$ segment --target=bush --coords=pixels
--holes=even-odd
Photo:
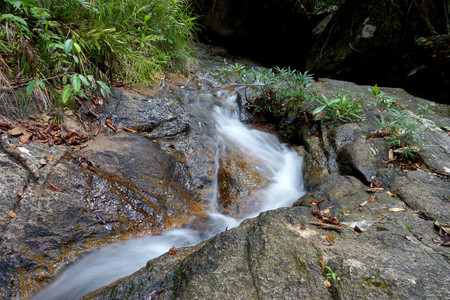
[[[234,76],[238,82],[251,90],[252,96],[248,98],[247,108],[254,113],[258,113],[268,115],[277,118],[285,116],[291,111],[298,110],[302,101],[308,97],[307,88],[311,83],[313,79],[311,75],[306,72],[302,73],[288,68],[281,68],[275,67],[274,69],[252,68],[247,68],[239,64],[235,64],[220,69],[213,75],[223,82],[225,79],[229,79]]]
[[[52,102],[65,103],[86,89],[97,88],[104,96],[109,90],[104,82],[119,79],[140,82],[158,78],[160,72],[164,70],[179,71],[186,70],[193,62],[190,46],[195,29],[195,18],[188,16],[185,2],[177,0],[168,1],[164,0],[145,1],[141,0],[98,0],[94,1],[72,0],[65,1],[47,0],[7,0],[1,2],[0,7],[4,13],[0,16],[0,79],[10,87],[28,86],[27,91],[47,95],[46,107]]]

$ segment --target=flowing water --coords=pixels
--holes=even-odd
[[[252,157],[258,157],[264,164],[263,174],[267,174],[271,182],[263,191],[257,200],[260,210],[247,215],[244,219],[257,216],[260,212],[290,205],[304,194],[303,182],[301,170],[302,159],[295,152],[279,142],[276,137],[268,133],[248,128],[239,121],[235,94],[225,93],[222,98],[232,109],[215,106],[212,114],[217,130],[217,145],[215,168],[215,189],[209,214],[210,218],[206,222],[201,231],[192,229],[175,229],[167,231],[159,235],[134,239],[126,242],[108,246],[76,262],[66,270],[51,284],[44,290],[33,297],[34,300],[43,299],[78,299],[90,292],[121,278],[131,274],[145,266],[147,261],[167,252],[172,246],[179,247],[195,245],[226,229],[238,226],[242,220],[237,220],[216,212],[218,206],[217,187],[220,146],[226,141],[232,143],[241,149],[243,154],[248,154]]]

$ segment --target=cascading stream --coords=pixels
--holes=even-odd
[[[226,229],[238,226],[242,220],[256,216],[263,211],[292,205],[295,201],[305,193],[304,189],[301,168],[303,159],[294,151],[281,144],[275,136],[261,131],[249,129],[239,121],[236,103],[236,95],[227,93],[222,99],[229,105],[236,108],[235,110],[226,109],[222,107],[215,106],[213,116],[219,138],[217,145],[217,155],[221,139],[231,142],[241,149],[243,154],[247,153],[263,161],[265,170],[260,170],[270,178],[271,182],[263,191],[258,201],[260,210],[252,213],[241,220],[235,219],[216,212],[215,208],[210,209],[210,217],[203,231],[188,229],[173,229],[156,236],[149,236],[130,240],[123,243],[108,246],[76,262],[66,270],[51,284],[31,299],[37,300],[44,299],[78,299],[86,294],[121,278],[131,274],[145,266],[146,262],[151,259],[166,253],[172,246],[179,247],[195,245]],[[218,205],[218,199],[212,199],[212,205]],[[217,172],[219,163],[217,160],[214,167]]]

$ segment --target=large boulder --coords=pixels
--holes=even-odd
[[[106,243],[142,234],[157,233],[169,228],[187,223],[193,216],[204,215],[204,205],[199,197],[193,192],[189,173],[185,165],[163,151],[158,144],[139,135],[128,133],[122,133],[113,135],[99,135],[85,147],[69,154],[65,147],[51,147],[47,145],[34,143],[22,146],[29,150],[31,162],[36,165],[41,158],[51,158],[41,170],[41,179],[37,181],[27,179],[28,172],[10,157],[0,156],[2,160],[2,171],[5,177],[13,181],[2,183],[2,199],[0,208],[2,213],[0,253],[2,258],[0,284],[0,294],[2,298],[22,298],[51,277],[58,271],[85,252],[94,250]],[[21,197],[16,193],[22,191]],[[14,211],[14,216],[8,213]]]
[[[442,103],[450,97],[448,80],[450,76],[449,41],[446,17],[447,8],[444,1],[423,0],[419,1],[357,0],[347,0],[339,8],[322,33],[314,42],[307,61],[307,69],[317,75],[356,82],[362,84],[373,84],[377,83],[389,86],[401,86],[422,95],[435,95],[434,99]]]
[[[413,215],[409,209],[399,212],[389,212],[389,208],[395,207],[402,208],[402,202],[385,194],[379,194],[374,201],[362,207],[361,203],[370,196],[365,190],[365,186],[355,178],[332,175],[325,178],[323,188],[300,199],[299,204],[324,195],[331,197],[320,208],[335,206],[330,210],[346,224],[340,232],[329,232],[309,224],[314,218],[310,213],[310,207],[301,206],[280,209],[263,213],[256,218],[243,222],[239,227],[226,231],[195,247],[181,249],[175,254],[166,254],[148,262],[147,266],[134,274],[89,294],[82,299],[147,299],[157,295],[158,299],[305,299],[333,299],[337,297],[347,299],[385,299],[400,298],[415,299],[432,298],[441,299],[450,297],[450,293],[446,287],[450,283],[447,275],[450,270],[448,259],[450,252],[449,248],[436,245],[431,241],[436,235],[431,222]],[[324,283],[334,272],[336,281],[331,280],[331,287],[327,289]],[[362,232],[354,232],[355,225],[361,227]],[[421,235],[421,242],[416,236]]]

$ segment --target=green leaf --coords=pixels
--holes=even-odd
[[[41,80],[37,80],[37,82],[39,86],[41,89],[45,89],[45,85],[43,81]]]
[[[318,114],[319,113],[324,109],[326,108],[326,105],[322,106],[321,106],[315,109],[312,113],[314,115]]]
[[[72,89],[70,85],[66,85],[63,90],[62,93],[62,97],[61,99],[64,104],[68,101],[71,95]]]
[[[64,50],[66,54],[69,54],[71,52],[73,45],[74,44],[72,39],[68,39],[68,41],[67,39],[64,45]]]
[[[103,82],[101,81],[97,81],[98,85],[102,88],[100,89],[107,91],[108,93],[112,93],[111,89]]]
[[[105,89],[101,89],[101,93],[104,98],[107,98],[107,95]]]
[[[29,95],[32,93],[35,87],[36,82],[37,81],[33,80],[31,81],[30,81],[26,88],[26,94]]]
[[[81,80],[83,83],[84,84],[87,86],[90,86],[90,84],[86,77],[80,74],[78,75]]]
[[[71,81],[73,89],[75,92],[79,92],[81,88],[81,81],[78,75],[76,74],[74,74],[73,76],[72,74]]]
[[[73,45],[79,54],[81,52],[81,48],[79,44],[78,43],[74,43]]]
[[[373,89],[374,95],[377,96],[379,95],[379,90],[377,85],[376,83]]]
[[[330,105],[334,104],[342,100],[338,98],[333,98],[335,99],[332,99],[326,104]]]

